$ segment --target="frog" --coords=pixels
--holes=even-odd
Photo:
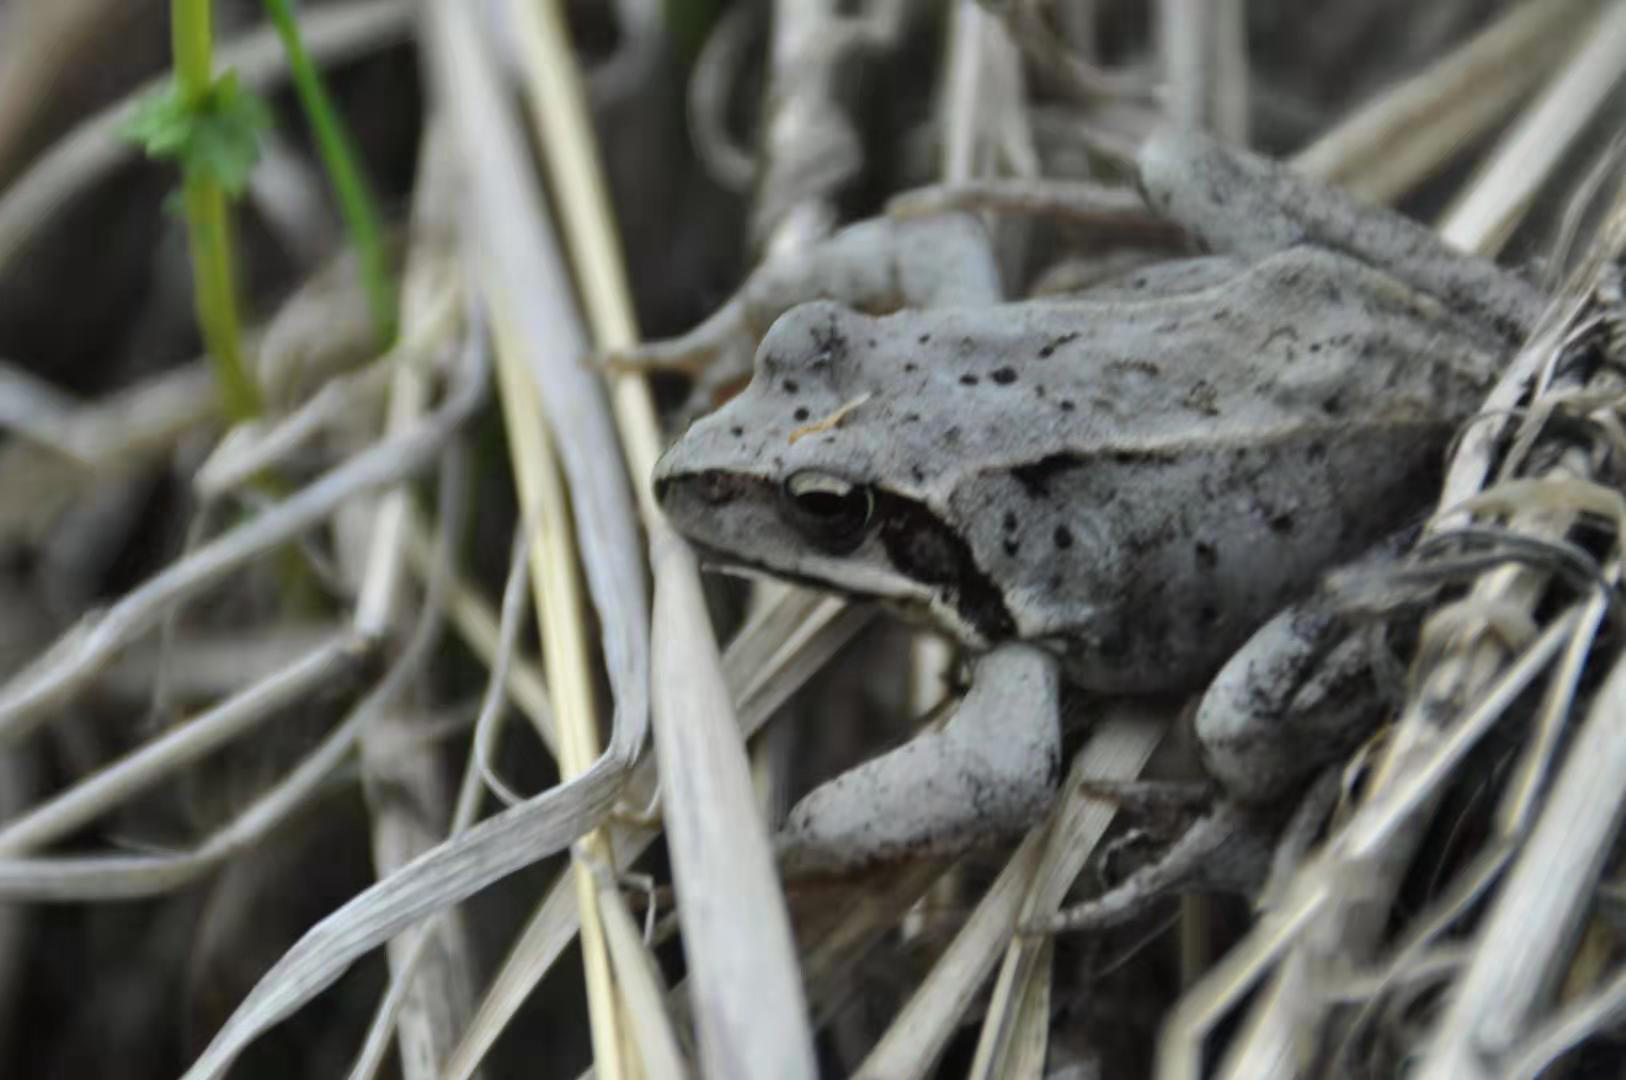
[[[1318,599],[1325,573],[1373,550],[1428,507],[1451,436],[1468,419],[1541,311],[1541,294],[1517,273],[1447,247],[1425,225],[1294,173],[1284,164],[1188,129],[1162,128],[1144,141],[1135,164],[1147,212],[1185,232],[1193,250],[1065,296],[1006,300],[984,227],[970,214],[857,222],[793,260],[764,267],[706,327],[662,352],[663,359],[729,352],[758,337],[749,385],[676,438],[651,478],[659,508],[711,568],[761,574],[881,604],[948,634],[971,656],[969,690],[948,722],[825,783],[796,805],[779,835],[782,865],[801,873],[840,873],[877,862],[947,852],[1031,826],[1052,802],[1060,773],[1062,695],[1201,695],[1195,731],[1218,806],[1182,839],[1188,865],[1241,836],[1255,812],[1351,747],[1375,721],[1374,706],[1326,691],[1362,678],[1371,659]]]

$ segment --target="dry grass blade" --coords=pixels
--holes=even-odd
[[[1246,9],[1242,0],[1159,0],[1156,19],[1162,55],[1167,111],[1176,124],[1211,131],[1229,143],[1248,144],[1249,72],[1246,51]]]
[[[180,434],[214,417],[218,411],[211,374],[201,361],[176,367],[100,402],[80,404],[22,370],[6,365],[0,368],[0,428],[14,433],[36,446],[57,453],[85,470],[129,468],[130,459],[168,450]],[[6,446],[8,455],[16,448]]]
[[[488,279],[486,288],[497,326],[499,382],[522,515],[539,523],[529,544],[535,604],[539,620],[545,666],[555,702],[561,776],[567,781],[587,770],[599,752],[596,718],[574,545],[569,534],[570,513],[551,436],[537,404],[537,390],[525,367],[540,342],[526,342],[514,321],[508,292],[502,282]],[[607,1064],[610,1077],[623,1076],[618,1011],[593,883],[596,867],[611,861],[606,847],[596,832],[581,839],[571,857],[582,927],[583,961],[587,979],[595,1056]]]
[[[863,627],[870,612],[845,606],[842,601],[796,592],[786,594],[775,607],[764,611],[736,636],[726,653],[722,664],[734,702],[741,738],[750,738],[800,686]],[[533,914],[492,983],[446,1072],[447,1080],[467,1080],[515,1012],[569,944],[578,927],[570,891],[556,882]],[[656,828],[619,821],[613,826],[613,846],[621,865],[631,864],[658,836]],[[653,762],[644,761],[627,785],[627,801],[640,809],[639,800],[649,801],[657,788]]]
[[[1380,203],[1391,202],[1437,170],[1450,153],[1489,129],[1517,105],[1568,53],[1591,13],[1600,8],[1603,0],[1536,0],[1512,5],[1500,19],[1415,76],[1388,91],[1341,122],[1292,159],[1296,168]]]
[[[1046,838],[1044,855],[1022,901],[1017,926],[1044,927],[1059,910],[1066,893],[1114,819],[1117,807],[1088,797],[1082,785],[1089,780],[1126,780],[1138,777],[1172,719],[1139,703],[1119,706],[1099,721],[1094,735],[1075,760]],[[1049,983],[1050,971],[1049,933],[1018,937],[1008,945],[983,1027],[971,1075],[979,1077],[1001,1077],[1029,1052],[1036,1009],[1048,1014],[1048,994],[1038,990]]]
[[[855,1075],[864,1080],[908,1080],[926,1076],[973,999],[1004,951],[999,985],[984,1025],[986,1051],[978,1047],[983,1075],[1002,1075],[992,1068],[1005,1057],[1002,1047],[1008,1038],[1004,1009],[1027,997],[1015,988],[1049,967],[1046,959],[1037,953],[1045,938],[1011,938],[1017,926],[1040,921],[1058,908],[1062,897],[1114,817],[1115,808],[1084,796],[1081,785],[1087,780],[1124,780],[1136,777],[1163,733],[1163,718],[1139,717],[1126,713],[1104,719],[1093,736],[1076,757],[1062,788],[1066,794],[1049,819],[1029,834]]]
[[[915,1080],[927,1076],[1009,942],[1020,915],[1025,895],[1045,850],[1049,828],[1041,826],[1024,839],[936,963],[854,1075],[856,1080]]]
[[[701,1057],[708,1075],[783,1076],[813,1075],[813,1059],[783,901],[773,874],[771,854],[738,742],[715,646],[708,635],[687,629],[705,625],[705,607],[692,554],[646,510],[656,594],[655,626],[663,629],[650,674],[658,686],[656,747],[669,814],[669,838],[692,979],[699,985],[697,1019]],[[631,307],[585,104],[570,53],[560,7],[550,4],[516,9],[546,161],[564,213],[567,233],[600,348],[626,348],[636,339]],[[642,477],[652,467],[656,432],[647,392],[623,382],[616,399],[632,465]],[[623,973],[627,979],[642,974],[641,966]]]
[[[438,1074],[473,1006],[474,962],[468,933],[459,913],[450,910],[417,935],[388,942],[392,982],[390,997],[397,1001],[397,1035],[403,1080],[428,1080]],[[434,756],[423,752],[403,755],[391,751],[420,737],[424,723],[403,711],[393,711],[362,732],[359,749],[364,793],[368,804],[376,873],[384,878],[442,840],[441,822],[452,816],[449,793]],[[423,141],[413,217],[415,245],[408,255],[402,292],[403,339],[432,336],[421,324],[434,322],[454,304],[442,282],[451,236],[452,175],[444,135],[431,129]],[[337,524],[355,536],[354,548],[365,546],[365,561],[358,567],[353,624],[360,633],[381,634],[398,621],[406,605],[406,526],[411,493],[399,486],[386,493],[374,507],[352,507],[338,517]],[[430,403],[431,386],[423,373],[408,362],[387,366],[390,376],[386,434],[396,434],[416,424]]]
[[[424,34],[437,92],[457,133],[465,183],[465,218],[489,305],[503,312],[528,348],[527,359],[571,495],[573,517],[589,591],[600,622],[604,662],[616,700],[609,755],[628,768],[648,729],[647,659],[648,609],[636,519],[616,435],[595,374],[579,361],[587,352],[585,337],[571,303],[571,282],[543,224],[549,221],[527,165],[522,134],[493,74],[501,67],[493,61],[471,8],[439,3],[428,6]]]
[[[447,618],[473,653],[489,668],[496,667],[502,641],[501,624],[475,586],[462,576],[454,575],[448,587]],[[552,711],[544,679],[533,663],[516,656],[509,662],[505,689],[510,699],[531,720],[532,726],[550,753],[555,753],[556,741]],[[427,580],[433,565],[431,540],[426,524],[409,508],[407,527],[408,556],[419,579]]]
[[[1471,189],[1440,224],[1441,236],[1449,243],[1470,250],[1489,252],[1497,251],[1526,212],[1535,193],[1626,71],[1626,5],[1616,1],[1594,21],[1578,49],[1543,95],[1524,112],[1514,130],[1508,134]]]
[[[431,463],[484,399],[484,368],[476,354],[457,368],[451,391],[438,409],[407,433],[381,441],[265,511],[197,549],[128,594],[99,616],[92,616],[28,668],[0,687],[0,739],[19,737],[49,717],[49,713],[83,689],[120,650],[157,625],[173,606],[215,585],[251,561],[296,538],[325,519],[348,500],[411,475]]]
[[[275,715],[281,709],[311,696],[357,666],[370,652],[367,638],[343,632],[286,667],[249,686],[200,715],[174,727],[137,750],[32,809],[8,818],[0,832],[0,856],[15,856],[32,852],[60,839],[134,795],[164,780]]]
[[[570,492],[570,513],[564,515],[562,492],[550,508],[556,527],[574,519],[586,577],[602,629],[603,658],[616,701],[610,748],[593,765],[592,698],[574,594],[571,546],[565,533],[555,532],[551,555],[539,561],[536,576],[551,686],[559,712],[561,763],[565,775],[624,774],[641,748],[648,725],[648,614],[636,522],[614,430],[595,374],[579,362],[587,350],[585,334],[570,299],[571,286],[550,233],[541,197],[530,176],[521,132],[493,74],[500,69],[469,6],[440,4],[430,7],[425,29],[439,93],[455,117],[477,190],[469,205],[471,237],[478,240],[483,291],[496,316],[505,356],[524,362],[526,372],[503,367],[509,434],[521,452],[516,464],[523,506],[535,521],[550,490],[536,406],[545,416]],[[618,1076],[621,1045],[616,1020],[618,1009],[596,920],[590,869],[578,865],[578,895],[588,933],[584,938],[595,1054]],[[609,848],[590,837],[582,857],[609,862]]]
[[[1626,811],[1626,726],[1619,721],[1626,712],[1626,664],[1617,660],[1574,738],[1533,832],[1478,931],[1480,943],[1439,1026],[1434,1046],[1420,1064],[1418,1076],[1438,1080],[1504,1075],[1500,1063],[1517,1045],[1556,978],[1569,963],[1566,944],[1574,940]]]

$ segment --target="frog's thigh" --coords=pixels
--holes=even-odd
[[[1059,680],[1055,658],[1030,646],[1008,645],[989,653],[976,664],[972,688],[943,729],[929,732],[820,786],[794,808],[778,841],[786,874],[837,872],[907,856],[953,853],[984,839],[1030,827],[1047,809],[1057,780],[1060,753]]]

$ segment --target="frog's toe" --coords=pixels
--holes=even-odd
[[[608,370],[620,373],[672,372],[697,377],[721,366],[749,375],[756,343],[740,301],[732,300],[689,332],[673,338],[646,342],[626,348],[607,350],[599,354],[600,363]]]
[[[1188,892],[1207,891],[1254,895],[1266,879],[1281,821],[1281,813],[1224,801],[1194,823],[1158,857],[1103,894],[1066,909],[1026,930],[1041,933],[1113,929],[1138,917],[1167,896]]]
[[[717,342],[695,341],[691,333],[678,338],[645,343],[627,348],[606,350],[598,354],[599,363],[608,371],[618,374],[646,374],[665,371],[696,377],[713,363],[719,351]]]

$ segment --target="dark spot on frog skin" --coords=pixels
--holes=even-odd
[[[1320,405],[1321,410],[1327,415],[1334,417],[1340,415],[1343,410],[1343,403],[1336,393],[1322,401]]]
[[[810,411],[805,407],[799,407],[793,411],[793,419],[798,422],[804,422],[810,418]]]
[[[1047,456],[1027,465],[1014,467],[1010,471],[1029,497],[1036,499],[1047,498],[1051,493],[1050,484],[1059,475],[1083,464],[1083,459],[1075,454],[1064,452]]]
[[[1218,557],[1216,548],[1213,544],[1200,540],[1195,543],[1194,550],[1198,563],[1205,567],[1211,568],[1217,565]]]
[[[877,339],[873,338],[869,338],[866,343],[867,347],[872,350],[876,349],[878,345]]]
[[[1059,402],[1059,407],[1062,412],[1072,412],[1075,408],[1075,403],[1069,399],[1064,399]]]
[[[975,374],[967,373],[961,376],[959,381],[962,385],[969,386],[977,386],[980,380]]]
[[[1267,521],[1272,531],[1284,535],[1291,535],[1297,526],[1291,512],[1282,511],[1270,515]]]
[[[903,369],[905,373],[915,373],[918,369],[918,365],[912,361],[910,362],[904,362]]]
[[[1045,384],[1038,384],[1035,388],[1035,396],[1039,398],[1045,398],[1047,391]]]
[[[1019,554],[1020,548],[1020,544],[1018,540],[1011,538],[1005,538],[1002,544],[1003,550],[1006,555],[1013,558]]]
[[[1260,346],[1261,352],[1267,349],[1279,338],[1290,343],[1297,343],[1298,337],[1296,329],[1288,324],[1272,329]]]
[[[923,333],[918,336],[917,341],[918,344],[923,345],[928,344],[931,339],[931,333]]]
[[[794,395],[799,392],[799,383],[795,380],[787,377],[782,383],[782,388],[786,394]]]
[[[1316,354],[1320,352],[1322,348],[1322,344],[1319,342],[1313,342],[1308,347],[1308,351],[1312,354]]]
[[[1056,547],[1060,550],[1064,550],[1068,549],[1073,545],[1074,539],[1070,530],[1064,525],[1057,525],[1055,529],[1053,538]]]
[[[1016,372],[1008,366],[997,369],[991,373],[990,377],[997,385],[1008,385],[1015,382],[1017,378]]]
[[[1076,331],[1063,334],[1054,338],[1038,350],[1038,358],[1047,359],[1053,355],[1056,349],[1079,338],[1081,333]]]
[[[1135,373],[1142,374],[1155,379],[1160,377],[1162,373],[1160,368],[1156,363],[1142,359],[1117,359],[1107,362],[1106,369],[1118,373]]]
[[[1318,463],[1326,459],[1327,453],[1327,448],[1325,444],[1318,440],[1308,444],[1306,448],[1306,460],[1311,463]]]
[[[1214,607],[1209,605],[1205,605],[1199,608],[1198,615],[1198,621],[1200,625],[1206,628],[1211,628],[1217,624],[1219,620],[1219,611]]]
[[[1212,417],[1219,415],[1217,390],[1207,380],[1199,380],[1188,389],[1181,402],[1182,406],[1200,415]]]
[[[1108,456],[1115,464],[1124,465],[1157,464],[1173,464],[1179,461],[1179,451],[1172,449],[1125,449],[1110,452]]]
[[[1002,526],[1004,532],[1013,533],[1018,529],[1018,520],[1016,515],[1013,511],[1008,511],[1003,515]]]
[[[921,418],[919,413],[915,412],[903,414],[902,421],[906,423],[918,423]]]
[[[730,427],[730,434],[736,439],[744,437],[745,431],[743,427],[737,425]]]
[[[910,468],[910,474],[913,481],[917,484],[923,484],[925,480],[925,475],[923,469],[918,465],[912,465]]]
[[[953,447],[958,445],[961,437],[961,432],[959,426],[954,426],[947,429],[943,432],[942,439],[944,446]]]

